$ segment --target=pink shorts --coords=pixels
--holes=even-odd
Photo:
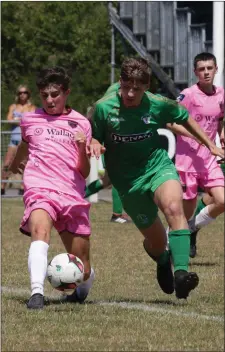
[[[178,171],[180,179],[183,189],[183,199],[189,200],[190,199],[194,199],[197,197],[198,191],[198,187],[206,191],[214,187],[224,187],[224,183],[225,181],[223,173],[219,165],[214,164],[212,169],[210,169],[206,172],[188,172]]]
[[[52,190],[45,189],[39,188],[32,188],[24,192],[25,211],[20,227],[20,231],[25,234],[30,236],[30,231],[28,223],[29,218],[32,211],[36,209],[43,209],[49,214],[53,221],[53,224],[56,230],[60,233],[63,231],[67,231],[77,235],[89,236],[91,232],[90,226],[89,215],[90,203],[78,195],[74,196]]]

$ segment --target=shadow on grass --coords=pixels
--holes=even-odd
[[[47,297],[45,299],[45,306],[60,306],[65,305],[73,307],[74,305],[78,306],[89,305],[108,306],[109,307],[115,305],[127,304],[136,305],[150,305],[154,304],[155,305],[176,306],[180,305],[181,301],[177,301],[177,302],[171,300],[156,299],[144,301],[142,300],[121,299],[117,299],[99,300],[88,301],[88,300],[82,303],[75,303],[67,302],[61,298],[57,298]],[[28,303],[28,298],[20,297],[14,295],[9,297],[9,299],[17,301],[18,303],[26,306],[27,301]]]

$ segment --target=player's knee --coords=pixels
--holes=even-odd
[[[36,224],[33,226],[32,233],[32,239],[35,240],[40,240],[45,242],[48,243],[50,238],[50,234],[48,229],[47,226],[40,224]]]
[[[170,217],[170,218],[173,217],[182,216],[183,214],[183,210],[182,203],[176,200],[168,202],[166,206],[164,208],[164,212],[165,216]]]
[[[216,206],[218,209],[219,210],[222,212],[220,213],[224,212],[225,208],[225,201],[224,197],[220,197],[222,198],[218,199],[215,201],[216,205]]]

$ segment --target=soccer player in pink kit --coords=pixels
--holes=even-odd
[[[64,69],[60,67],[54,67],[40,71],[36,83],[39,90],[43,108],[38,109],[33,113],[28,113],[23,116],[21,121],[22,141],[18,147],[18,151],[10,167],[11,171],[17,173],[21,163],[28,155],[28,161],[25,168],[24,177],[24,196],[25,210],[20,229],[22,233],[31,236],[31,243],[28,258],[28,265],[31,283],[31,296],[27,304],[29,309],[42,309],[44,305],[44,283],[47,267],[47,256],[50,240],[50,235],[53,225],[58,232],[67,252],[76,255],[83,261],[85,270],[84,282],[78,287],[72,295],[67,296],[68,300],[82,302],[86,297],[94,279],[94,272],[90,265],[89,251],[90,247],[90,233],[89,212],[90,204],[84,199],[85,189],[85,179],[90,171],[90,163],[87,149],[91,139],[91,127],[89,121],[82,115],[66,106],[66,101],[70,91],[69,86],[70,78]]]
[[[191,138],[180,135],[177,138],[177,145],[175,162],[183,188],[184,209],[187,219],[191,218],[196,206],[198,187],[199,186],[212,197],[209,200],[209,205],[205,206],[193,220],[189,222],[191,228],[194,241],[196,241],[196,234],[199,229],[213,221],[219,215],[224,212],[224,176],[215,156],[212,155],[205,146],[200,144],[195,140]],[[215,56],[210,53],[202,53],[197,55],[194,59],[194,70],[195,74],[198,78],[198,83],[182,91],[178,98],[179,103],[188,109],[190,114],[196,121],[210,138],[211,140],[215,142],[217,132],[222,137],[222,123],[224,115],[224,88],[213,86],[213,82],[217,69],[217,64]],[[196,243],[191,242],[191,256],[194,257],[196,253]],[[175,126],[178,128],[176,131],[180,130],[180,126]]]

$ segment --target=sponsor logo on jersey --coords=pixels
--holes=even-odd
[[[69,126],[73,128],[76,128],[78,124],[77,122],[72,121],[68,121]]]
[[[148,132],[146,133],[137,134],[127,135],[121,135],[113,133],[111,134],[112,140],[113,141],[117,143],[132,143],[142,141],[146,139],[151,138],[153,134],[152,132]]]
[[[65,130],[61,129],[60,130],[58,129],[50,128],[52,129],[47,128],[47,131],[49,135],[56,136],[64,136],[73,138],[73,134]]]
[[[34,130],[34,134],[37,136],[41,135],[43,133],[43,129],[41,128],[37,128]]]
[[[183,94],[181,94],[177,97],[176,102],[180,103],[178,102],[180,102],[184,99],[185,95]]]
[[[147,114],[146,114],[142,116],[141,119],[145,124],[150,124],[152,116],[151,118],[151,115]]]

